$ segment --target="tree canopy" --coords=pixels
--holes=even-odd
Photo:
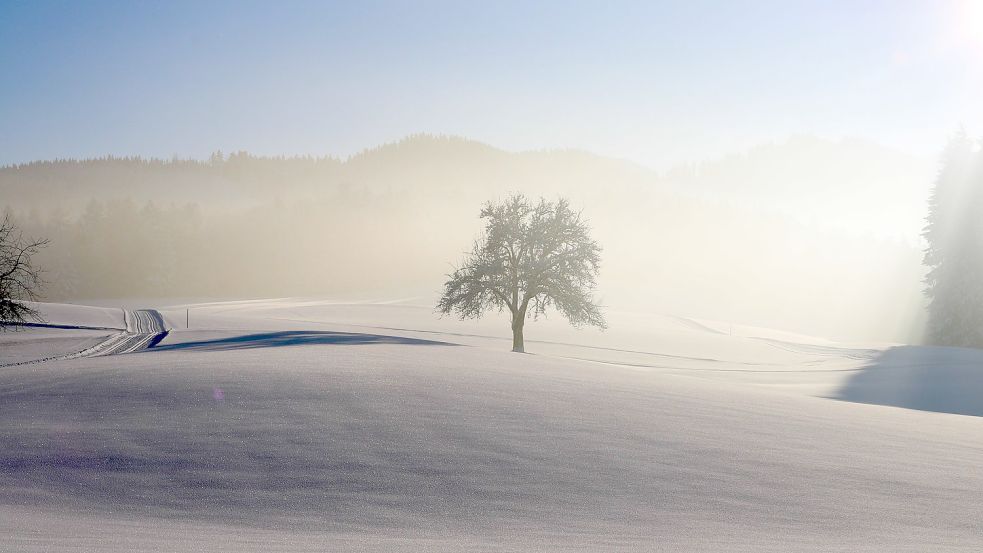
[[[527,316],[538,317],[552,308],[564,315],[574,326],[588,325],[602,328],[606,326],[601,310],[593,299],[600,262],[601,247],[590,237],[590,227],[579,213],[572,210],[567,200],[529,202],[523,195],[514,195],[500,203],[486,203],[480,215],[485,221],[485,233],[446,282],[437,310],[445,314],[456,313],[463,318],[479,318],[489,309],[508,310],[512,319],[513,351],[524,351],[523,326]]]
[[[5,323],[32,320],[40,320],[39,312],[24,302],[36,300],[38,291],[42,284],[40,270],[32,264],[32,257],[48,243],[44,240],[34,240],[25,238],[8,216],[4,216],[3,220],[0,224],[0,329]]]

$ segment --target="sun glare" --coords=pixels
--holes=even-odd
[[[983,0],[963,0],[962,7],[959,11],[960,25],[962,32],[964,38],[976,43],[983,44]]]

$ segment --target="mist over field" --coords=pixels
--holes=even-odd
[[[39,162],[0,169],[8,206],[28,233],[55,238],[39,258],[51,282],[45,298],[55,301],[133,297],[258,297],[307,296],[432,298],[454,259],[476,239],[482,229],[476,215],[482,203],[518,191],[534,196],[565,197],[588,218],[605,253],[598,294],[613,309],[669,313],[781,328],[840,339],[905,341],[918,338],[922,273],[919,234],[935,162],[859,141],[830,141],[801,135],[730,156],[659,172],[633,163],[572,150],[509,152],[468,139],[419,135],[344,158],[266,157],[218,152],[205,161],[116,158]]]
[[[588,3],[551,0],[119,1],[0,1],[0,553],[203,552],[456,552],[903,553],[983,551],[983,101],[983,0],[614,0]]]

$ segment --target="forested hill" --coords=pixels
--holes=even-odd
[[[56,206],[73,212],[90,200],[106,200],[127,198],[140,202],[157,199],[191,202],[210,202],[271,192],[268,187],[273,183],[288,184],[309,182],[315,174],[325,176],[341,164],[332,158],[258,158],[245,153],[236,153],[226,157],[217,152],[210,161],[145,159],[133,157],[107,157],[99,159],[39,161],[0,169],[0,188],[10,193],[10,201],[18,207],[47,209]]]
[[[389,196],[439,197],[472,201],[516,190],[532,194],[565,195],[594,203],[612,197],[615,191],[635,194],[670,193],[704,198],[711,201],[749,205],[806,219],[862,227],[876,235],[916,237],[921,228],[929,186],[934,176],[936,162],[857,140],[832,141],[798,135],[785,141],[766,144],[719,159],[679,164],[661,173],[624,161],[568,149],[512,153],[466,138],[417,135],[342,159],[335,157],[262,157],[243,152],[213,154],[209,160],[166,160],[116,156],[97,159],[40,161],[0,168],[0,204],[22,211],[35,209],[43,213],[56,208],[70,215],[80,213],[89,201],[130,199],[138,203],[194,203],[202,207],[240,207],[277,200],[366,196],[376,200]]]
[[[845,142],[794,139],[721,160],[684,166],[664,174],[632,163],[574,150],[510,152],[461,138],[420,135],[346,158],[274,157],[217,153],[205,161],[112,158],[37,162],[0,169],[0,200],[28,234],[50,238],[51,246],[38,257],[46,270],[48,301],[120,297],[239,297],[309,295],[425,296],[437,293],[444,277],[481,231],[480,203],[517,191],[533,196],[567,197],[589,220],[603,249],[600,298],[610,306],[746,322],[822,335],[905,339],[895,330],[911,328],[909,317],[921,308],[920,245],[897,237],[918,236],[934,164],[882,148]]]
[[[4,191],[2,203],[19,210],[60,208],[70,213],[79,213],[90,200],[112,200],[129,199],[139,203],[153,200],[158,203],[196,203],[203,207],[245,205],[277,199],[366,195],[375,199],[392,194],[475,196],[522,190],[541,194],[610,192],[610,185],[632,188],[657,186],[658,174],[631,163],[608,159],[575,150],[511,153],[463,138],[420,135],[364,151],[343,160],[333,157],[262,157],[243,152],[227,154],[216,152],[207,160],[166,160],[129,157],[107,157],[98,159],[41,161],[0,168],[0,190]]]

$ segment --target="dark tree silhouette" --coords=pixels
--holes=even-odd
[[[5,216],[0,227],[0,329],[12,322],[23,322],[27,320],[41,320],[40,313],[23,302],[37,300],[37,294],[43,282],[38,268],[32,264],[32,256],[48,244],[46,240],[26,239],[9,218]]]
[[[590,237],[590,229],[579,213],[572,211],[564,198],[552,204],[543,199],[534,204],[521,195],[513,195],[501,204],[486,203],[480,217],[486,220],[485,236],[475,243],[472,252],[466,256],[463,265],[450,274],[437,308],[443,315],[455,312],[462,318],[479,318],[487,309],[510,310],[514,352],[524,352],[523,327],[527,316],[537,317],[552,307],[564,315],[574,326],[587,325],[605,328],[604,317],[592,298],[600,262],[601,248]]]

